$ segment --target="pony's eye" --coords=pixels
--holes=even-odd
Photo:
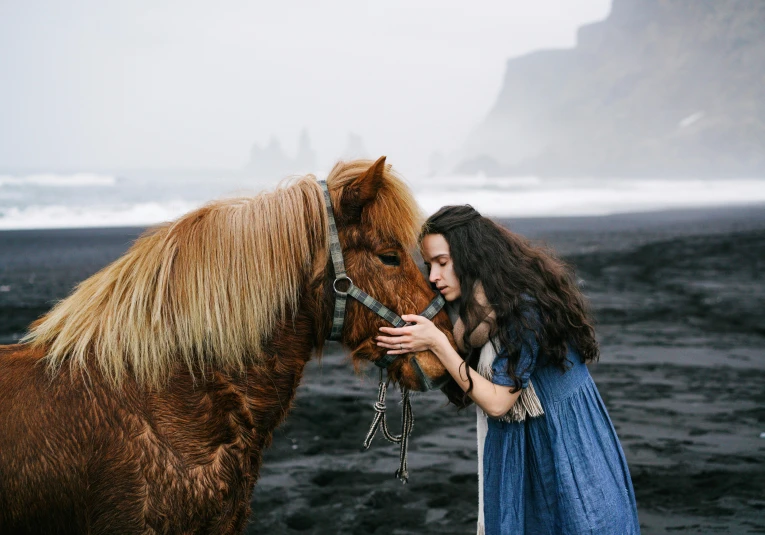
[[[387,253],[378,255],[383,264],[391,266],[400,266],[400,259],[397,253]]]

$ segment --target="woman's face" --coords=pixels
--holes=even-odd
[[[459,298],[461,294],[460,282],[454,270],[454,265],[450,253],[449,245],[443,235],[439,234],[428,234],[422,239],[421,246],[421,252],[425,264],[429,270],[429,279],[438,289],[443,296],[445,300],[450,302]]]

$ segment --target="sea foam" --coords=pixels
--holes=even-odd
[[[490,177],[467,176],[406,177],[425,213],[433,213],[443,205],[470,204],[486,215],[496,217],[529,217],[590,216],[684,208],[724,206],[765,203],[765,179],[697,180],[623,179],[541,179],[537,177]],[[261,189],[273,189],[278,181],[257,181],[237,175],[186,176],[177,173],[171,176],[133,174],[122,176],[92,173],[57,174],[40,173],[24,175],[0,174],[0,229],[21,229],[146,226],[174,219],[212,199],[239,194],[252,194]]]

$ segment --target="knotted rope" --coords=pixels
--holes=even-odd
[[[400,435],[393,435],[389,432],[386,419],[386,407],[385,402],[387,386],[383,378],[382,368],[380,371],[380,379],[378,391],[378,399],[374,405],[375,415],[372,424],[364,442],[364,451],[369,448],[378,428],[381,428],[384,436],[389,442],[400,444],[400,465],[395,475],[402,483],[406,484],[409,476],[407,468],[407,452],[409,439],[413,426],[413,417],[410,400],[410,393],[408,389],[401,387],[402,401],[402,430]]]

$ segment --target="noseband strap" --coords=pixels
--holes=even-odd
[[[346,273],[342,250],[340,243],[329,191],[325,181],[319,181],[323,191],[329,226],[330,252],[335,274],[333,285],[335,300],[332,328],[328,339],[337,341],[341,339],[347,300],[348,295],[353,298],[395,327],[402,327],[408,324],[401,317],[374,298],[357,287]],[[432,320],[443,307],[446,300],[438,293],[427,307],[420,315]],[[373,363],[381,368],[386,368],[398,357],[395,355],[386,355]],[[338,287],[338,283],[347,283],[347,288],[344,290]]]

